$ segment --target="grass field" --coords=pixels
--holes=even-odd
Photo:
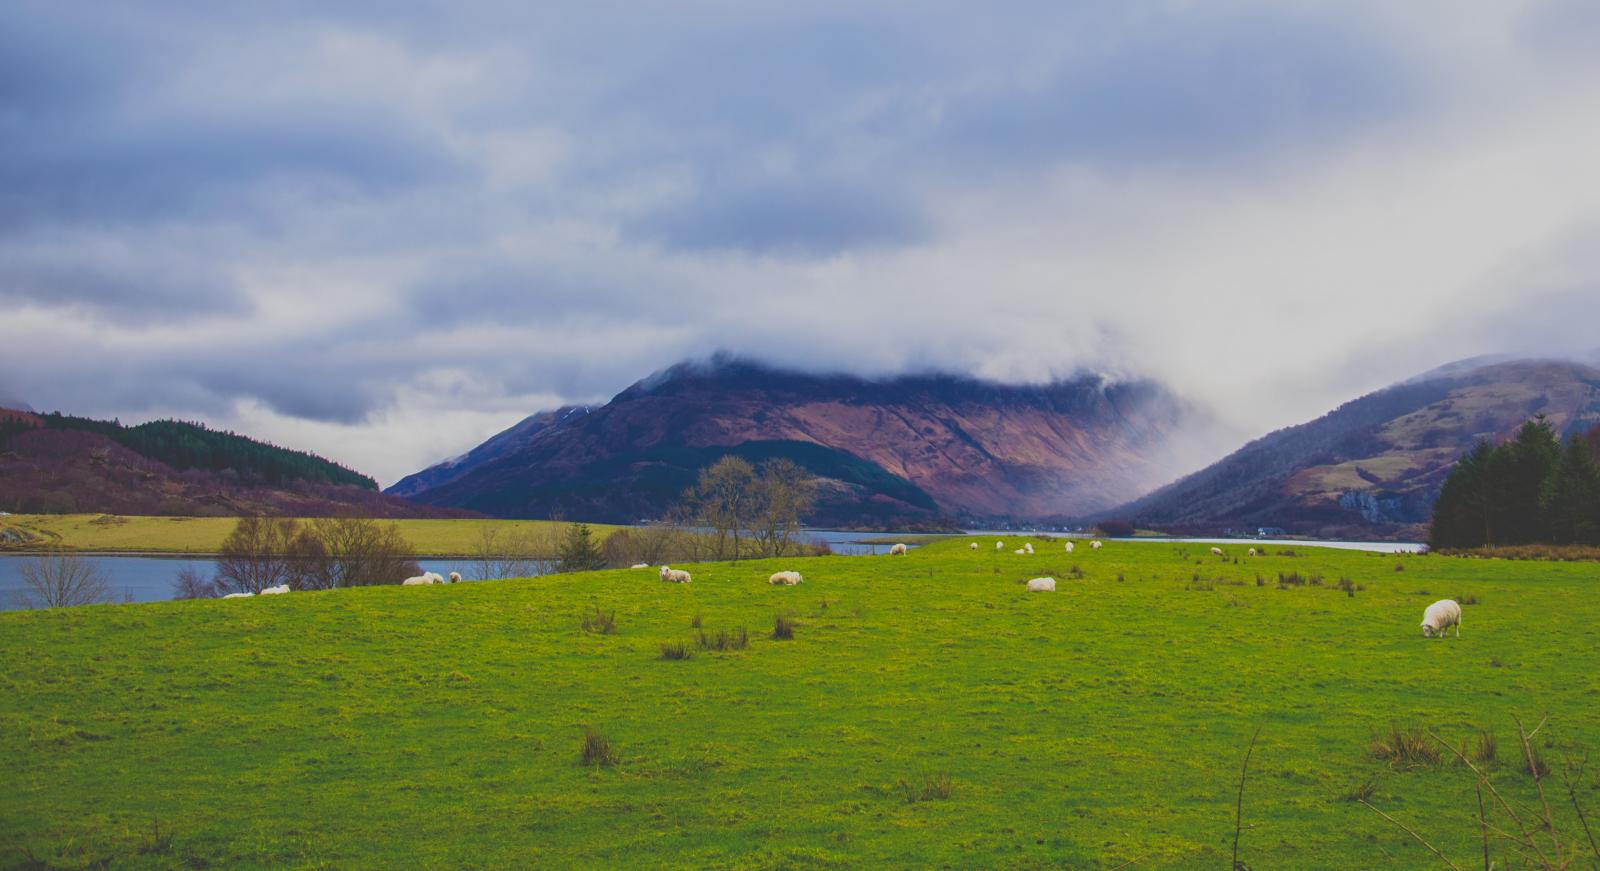
[[[15,527],[26,531],[39,544],[82,551],[109,552],[216,553],[236,522],[237,518],[130,516],[91,514],[65,515],[14,515],[0,518],[0,528]],[[434,519],[403,519],[390,521],[398,525],[404,535],[421,555],[459,556],[472,554],[483,527],[490,526],[508,530],[524,527],[552,525],[550,521]],[[600,540],[621,527],[590,524]]]
[[[1538,744],[1547,762],[1600,747],[1600,566],[1295,549],[1299,555],[1220,561],[1204,547],[1145,542],[1021,557],[954,539],[898,557],[833,557],[692,566],[692,585],[661,584],[651,571],[617,571],[435,587],[357,589],[235,601],[193,601],[0,614],[0,865],[167,867],[1062,867],[1163,869],[1228,868],[1239,763],[1260,727],[1245,793],[1241,859],[1255,869],[1444,867],[1408,836],[1346,796],[1370,781],[1370,802],[1415,828],[1464,867],[1481,867],[1473,777],[1456,764],[1396,767],[1373,756],[1372,738],[1393,725],[1434,729],[1451,741],[1498,735],[1492,782],[1511,799],[1533,801],[1533,782],[1513,760],[1514,716],[1551,719]],[[1460,639],[1424,640],[1417,629],[1424,606],[1441,597],[1469,597]],[[579,760],[586,727],[609,740],[616,764],[590,767]],[[747,649],[697,650],[697,634],[748,629]],[[1592,816],[1600,813],[1600,786],[1591,770],[1576,787]],[[579,622],[596,608],[614,614],[614,634],[586,632]],[[1059,593],[1025,594],[1019,582],[1046,573],[1059,579]],[[769,587],[765,577],[780,566],[806,574],[799,587]],[[1564,790],[1549,781],[1559,820],[1576,829]],[[776,616],[792,619],[793,640],[771,639]],[[1279,571],[1323,580],[1279,589]],[[665,659],[661,647],[681,642],[693,658]]]

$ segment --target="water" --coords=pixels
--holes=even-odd
[[[213,572],[214,560],[207,558],[148,556],[96,555],[83,557],[101,570],[107,580],[111,602],[146,602],[171,600],[173,593],[173,583],[179,571],[192,567],[208,577]],[[20,607],[17,595],[24,587],[20,569],[27,556],[13,555],[0,555],[0,610],[11,610]],[[425,571],[433,571],[447,577],[451,570],[469,575],[467,560],[440,560],[426,559],[418,561]]]
[[[211,575],[214,561],[208,558],[151,556],[93,555],[82,558],[96,564],[107,578],[112,601],[145,602],[172,599],[173,583],[178,571],[192,567],[205,575]],[[1183,542],[1241,548],[1270,546],[1274,548],[1323,547],[1393,553],[1415,551],[1424,548],[1422,544],[1398,542],[1309,541],[1285,539],[1142,538],[1106,540],[1122,543]],[[862,543],[864,539],[890,540],[900,538],[926,537],[926,534],[907,532],[880,533],[831,530],[805,530],[805,540],[826,541],[836,554],[849,555],[885,554],[891,545]],[[15,595],[24,587],[19,569],[26,556],[0,554],[0,611],[21,607]],[[471,560],[461,559],[420,559],[422,569],[447,576],[453,570],[469,577],[473,574]],[[1085,539],[1089,536],[1074,534],[979,530],[962,534],[992,537],[998,540],[1016,540],[1037,535],[1059,538]]]

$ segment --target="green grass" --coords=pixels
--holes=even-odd
[[[35,546],[59,546],[70,550],[104,552],[216,553],[238,519],[229,517],[177,517],[72,514],[66,515],[14,515],[0,518],[0,528],[15,527],[33,537]],[[470,556],[480,540],[480,530],[487,526],[509,531],[525,527],[560,526],[549,521],[524,521],[453,519],[402,519],[393,521],[421,556]],[[591,524],[598,542],[623,527]]]
[[[1253,868],[1432,868],[1438,860],[1354,799],[1363,798],[1420,831],[1465,868],[1479,865],[1473,778],[1459,763],[1399,763],[1376,750],[1393,734],[1427,730],[1474,748],[1486,732],[1502,736],[1492,781],[1510,798],[1533,800],[1533,784],[1509,746],[1516,714],[1533,723],[1550,713],[1543,764],[1600,745],[1600,568],[1592,564],[1374,555],[1297,546],[1298,556],[1216,561],[1203,546],[1111,543],[1102,551],[1020,557],[952,539],[897,557],[835,557],[692,566],[693,584],[661,584],[652,573],[621,571],[445,586],[368,588],[247,600],[176,602],[0,614],[0,861],[133,867],[1041,867],[1226,868],[1232,842],[1234,790],[1249,737],[1260,726],[1245,796],[1241,858]],[[1461,639],[1423,640],[1417,624],[1428,602],[1469,593],[1481,602],[1465,609]],[[1277,587],[1278,572],[1328,577],[1326,585]],[[806,583],[784,588],[765,581],[778,568],[803,570]],[[1026,594],[1020,581],[1053,574],[1059,593]],[[1593,818],[1600,795],[1593,771],[1578,783]],[[615,615],[612,634],[583,630],[596,611]],[[777,614],[793,623],[793,640],[769,638]],[[1344,576],[1365,587],[1349,595],[1330,581]],[[748,642],[701,645],[701,633]]]

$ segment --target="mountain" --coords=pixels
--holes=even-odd
[[[1175,475],[1185,467],[1170,447],[1181,430],[1210,427],[1210,420],[1153,383],[1086,376],[1041,386],[1010,386],[950,375],[921,375],[879,380],[788,371],[720,355],[709,362],[680,364],[644,379],[598,408],[566,408],[529,418],[463,456],[410,476],[387,491],[434,505],[460,507],[506,517],[564,517],[623,522],[661,516],[694,481],[698,470],[729,453],[757,461],[772,457],[791,458],[815,475],[820,497],[811,524],[862,527],[949,525],[952,520],[1058,518],[1108,507]]]
[[[1317,420],[1268,434],[1213,465],[1101,516],[1133,519],[1140,525],[1186,532],[1253,531],[1259,527],[1278,527],[1294,533],[1331,537],[1421,538],[1439,489],[1453,464],[1480,439],[1502,440],[1533,415],[1545,414],[1562,436],[1586,430],[1600,420],[1600,368],[1576,362],[1477,358],[1451,364],[1349,402]]]
[[[411,503],[379,492],[372,479],[312,454],[286,449],[238,435],[180,421],[154,421],[136,426],[57,414],[41,415],[15,409],[0,409],[0,510],[24,513],[92,513],[223,516],[258,513],[303,516],[349,513],[372,517],[466,516],[470,513]]]

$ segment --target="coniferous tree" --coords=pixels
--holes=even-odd
[[[577,523],[569,526],[565,540],[560,549],[559,571],[566,572],[586,571],[602,569],[606,567],[604,554],[599,545],[593,538],[590,528],[584,523]]]

